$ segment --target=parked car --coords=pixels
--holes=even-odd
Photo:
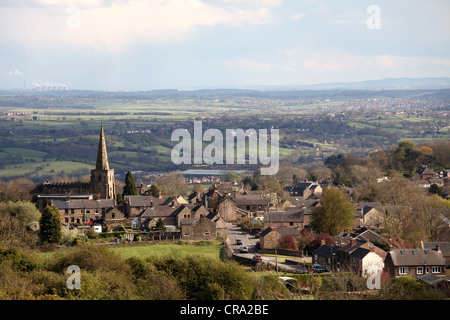
[[[312,272],[315,273],[323,273],[328,271],[322,266],[323,265],[318,264],[313,264],[312,267]]]
[[[242,245],[243,243],[242,244],[242,239],[236,239],[236,245]]]
[[[243,253],[247,253],[248,251],[248,247],[246,246],[241,246],[240,248],[240,252]]]
[[[256,254],[253,256],[253,260],[258,261],[262,261],[262,256],[258,254]]]

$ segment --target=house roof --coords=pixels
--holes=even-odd
[[[101,199],[97,200],[89,199],[74,199],[69,201],[61,200],[53,200],[52,202],[59,210],[66,209],[95,209],[115,207],[114,199]]]
[[[302,213],[291,213],[283,211],[279,212],[268,212],[264,214],[264,222],[270,223],[273,222],[296,222],[301,223],[304,221],[304,217]]]
[[[433,266],[446,265],[443,257],[442,252],[438,252],[433,250],[423,249],[393,249],[387,253],[391,256],[392,261],[395,266],[411,266],[424,265]]]
[[[422,249],[435,250],[439,244],[440,248],[440,249],[444,257],[449,257],[450,255],[450,242],[422,242],[421,247],[422,245]]]
[[[150,206],[153,201],[153,205],[158,205],[162,203],[164,198],[160,198],[152,196],[132,195],[128,195],[124,197],[126,202],[127,201],[130,206],[135,207],[146,207]]]
[[[419,276],[415,276],[414,278],[427,284],[433,286],[438,285],[441,283],[446,283],[444,282],[450,283],[450,276],[446,275],[445,276],[439,275],[435,275],[430,273],[426,273],[426,274]]]
[[[325,244],[323,244],[315,250],[312,254],[314,255],[327,257],[331,257],[331,253],[333,253],[335,255],[337,254],[338,250],[341,247],[337,246],[332,246]]]
[[[236,198],[235,201],[237,205],[242,205],[240,206],[247,205],[260,205],[265,206],[269,204],[269,200],[268,199],[254,198],[256,199],[242,198]]]
[[[141,212],[138,216],[142,218],[167,217],[172,216],[173,216],[181,206],[174,208],[170,206],[153,206],[147,208]]]
[[[349,257],[353,258],[360,259],[364,258],[370,251],[369,249],[359,247],[349,254]]]
[[[288,235],[295,236],[300,234],[300,231],[298,229],[290,227],[277,227],[275,230],[275,232],[279,233],[281,235]]]

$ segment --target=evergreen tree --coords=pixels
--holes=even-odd
[[[61,220],[59,211],[56,207],[52,205],[48,205],[44,210],[41,217],[40,222],[40,240],[44,243],[54,243],[58,244],[61,241],[62,237],[61,224]]]
[[[342,192],[337,188],[333,187],[329,187],[324,190],[320,202],[321,206],[316,207],[313,212],[311,224],[316,231],[327,233],[331,235],[338,235],[339,233],[348,229],[352,226],[354,220],[353,214],[355,210],[352,204]]]
[[[138,195],[137,188],[132,174],[131,171],[128,171],[126,175],[125,181],[125,185],[123,189],[123,196],[128,195]]]

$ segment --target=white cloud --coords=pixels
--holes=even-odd
[[[250,59],[245,58],[241,58],[231,62],[226,63],[227,68],[232,69],[236,69],[240,70],[244,69],[248,71],[255,72],[266,72],[270,71],[271,67],[271,65],[267,63],[260,62]]]
[[[280,5],[283,1],[284,0],[222,0],[223,3],[227,3],[238,4],[255,6],[260,7],[276,7]]]
[[[238,27],[250,24],[264,24],[273,20],[268,8],[250,8],[222,7],[214,6],[200,0],[185,0],[145,1],[135,0],[110,2],[109,6],[98,6],[102,1],[95,1],[93,6],[87,6],[87,1],[80,1],[85,7],[68,6],[69,2],[62,0],[37,0],[32,2],[48,7],[3,8],[0,14],[2,25],[0,32],[0,40],[21,44],[27,47],[46,47],[100,49],[108,49],[113,52],[122,50],[135,43],[153,43],[183,40],[197,27],[223,25]],[[76,10],[68,11],[68,7]]]
[[[18,76],[23,76],[23,73],[20,71],[16,69],[8,72],[9,75]]]
[[[291,17],[290,17],[293,22],[294,20],[294,22],[299,20],[303,18],[304,16],[305,18],[305,13],[302,13],[301,12],[291,15]]]

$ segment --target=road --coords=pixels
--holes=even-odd
[[[232,245],[233,253],[238,256],[250,259],[258,252],[256,248],[256,243],[260,240],[249,233],[244,231],[239,227],[235,225],[231,224],[227,224],[228,232],[228,237]],[[278,266],[280,270],[282,269],[290,272],[299,273],[305,273],[306,271],[302,265],[298,265],[288,264],[278,262],[277,264],[274,256],[268,256],[261,254],[263,263],[270,265]],[[240,249],[241,245],[237,245],[236,242],[237,239],[241,239],[243,245],[248,247],[248,253],[241,253],[239,249]]]

